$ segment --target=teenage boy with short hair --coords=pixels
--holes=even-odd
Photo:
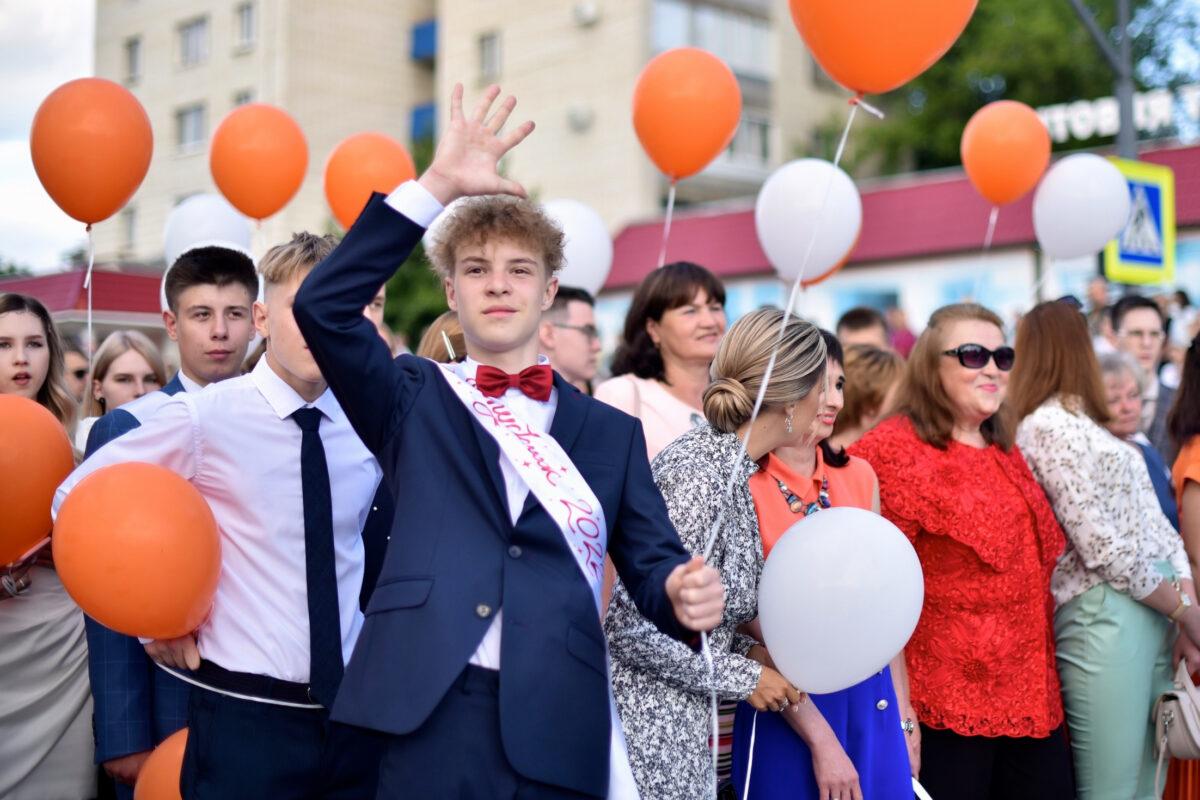
[[[516,101],[511,97],[489,115],[500,89],[491,86],[470,119],[463,114],[461,84],[453,92],[449,125],[427,173],[385,198],[375,195],[339,247],[313,272],[296,297],[295,314],[312,352],[365,444],[378,456],[397,508],[385,565],[336,706],[334,719],[389,734],[380,771],[379,797],[543,798],[628,797],[634,789],[609,691],[606,650],[599,618],[599,591],[606,549],[639,608],[665,633],[689,641],[721,619],[724,595],[717,573],[683,549],[651,478],[639,422],[576,391],[538,357],[538,328],[554,298],[562,255],[562,232],[495,168],[500,158],[531,133],[531,122],[500,135]],[[410,356],[392,359],[361,311],[446,205],[462,195],[500,195],[466,200],[446,223],[431,254],[466,339],[466,362],[447,366]]]

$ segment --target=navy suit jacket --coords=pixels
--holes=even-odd
[[[101,763],[127,755],[152,749],[169,735],[187,724],[189,685],[156,667],[137,638],[118,633],[85,616],[89,673],[94,701],[93,729],[95,740],[95,762]],[[140,419],[125,408],[118,408],[104,415],[94,423],[87,440],[85,458],[105,444],[140,426]],[[169,396],[185,390],[177,374],[160,392]],[[158,402],[160,398],[147,396],[147,403]]]
[[[118,633],[85,616],[90,679],[94,702],[93,725],[96,763],[151,749],[172,733],[188,724],[189,685],[154,665],[137,638]],[[360,601],[365,608],[381,566],[392,515],[391,495],[381,486],[363,531],[366,561]],[[161,397],[146,396],[146,402],[115,409],[97,420],[89,433],[85,455],[89,456],[105,444],[140,426],[140,419],[128,409],[138,410],[140,405],[162,402]],[[185,390],[177,374],[161,391],[167,397]]]
[[[412,733],[429,717],[477,648],[498,609],[503,609],[499,717],[504,752],[517,772],[530,779],[597,796],[606,794],[610,729],[606,646],[592,594],[556,525],[531,493],[515,526],[511,521],[496,442],[463,406],[433,362],[407,355],[394,360],[361,311],[421,238],[423,230],[375,196],[337,249],[306,278],[295,299],[294,313],[309,347],[363,442],[376,454],[395,499],[396,515],[382,573],[334,707],[334,719],[396,735]],[[667,634],[689,642],[696,637],[677,623],[664,584],[671,570],[688,559],[651,477],[641,425],[633,418],[582,394],[556,375],[557,407],[549,430],[579,469],[603,506],[609,534],[608,552],[641,612]]]

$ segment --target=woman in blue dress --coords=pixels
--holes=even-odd
[[[912,777],[919,765],[919,731],[909,701],[902,653],[884,670],[854,686],[832,694],[808,695],[808,701],[776,713],[758,712],[745,701],[739,705],[735,721],[733,748],[733,786],[742,800],[862,800],[912,800]],[[826,398],[812,430],[796,430],[794,441],[769,453],[749,480],[765,554],[790,526],[803,517],[833,506],[853,506],[879,512],[878,480],[867,462],[830,448],[827,439],[843,403],[842,351],[836,338],[823,331],[828,353]],[[773,667],[765,647],[753,647],[747,655]]]

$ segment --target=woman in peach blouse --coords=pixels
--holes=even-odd
[[[909,800],[913,794],[911,779],[918,766],[919,736],[910,702],[902,653],[888,668],[848,689],[818,696],[778,714],[761,714],[744,702],[737,708],[733,744],[733,784],[742,800],[812,800],[866,798],[873,800]],[[833,448],[828,441],[843,403],[843,354],[836,336],[822,331],[828,353],[825,396],[811,430],[796,430],[794,441],[767,454],[749,480],[765,556],[788,529],[798,521],[825,508],[849,506],[879,512],[878,479],[868,462]],[[769,653],[759,644],[748,655],[770,666]],[[755,759],[748,790],[743,793],[749,758]]]

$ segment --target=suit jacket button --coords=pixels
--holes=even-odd
[[[522,553],[522,549],[518,545],[513,545],[508,548],[508,553],[512,558],[516,559],[521,557]]]
[[[486,604],[479,604],[476,608],[476,614],[481,618],[486,618],[490,616],[492,612],[492,610],[490,606]]]

